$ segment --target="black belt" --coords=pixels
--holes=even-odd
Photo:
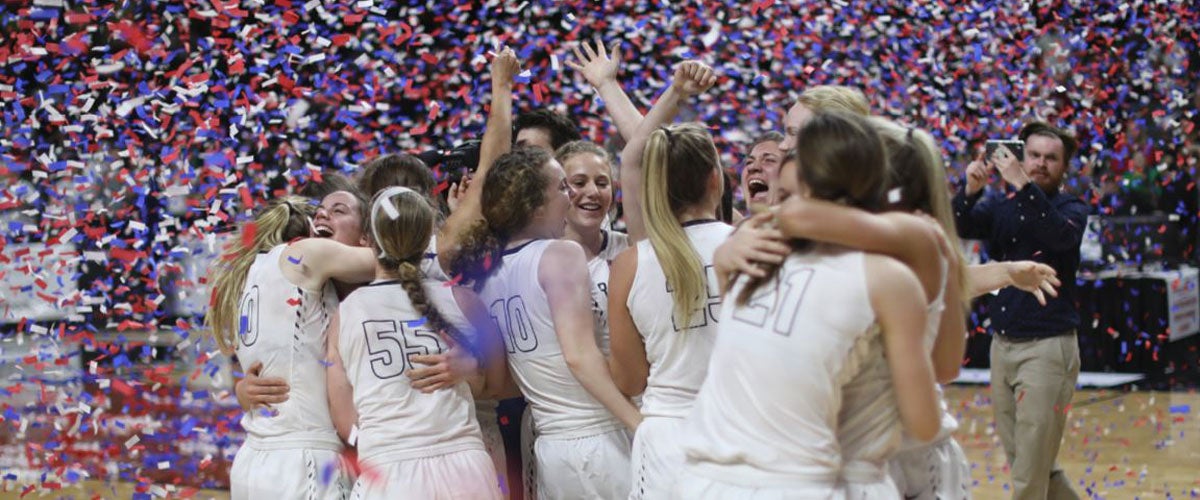
[[[1021,343],[1044,339],[1054,338],[1067,335],[1075,335],[1077,331],[1073,328],[1062,332],[1062,333],[1052,335],[1040,336],[1017,337],[1003,334],[996,334],[1000,337],[1011,343]]]

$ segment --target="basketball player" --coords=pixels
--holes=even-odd
[[[708,275],[714,250],[730,233],[733,227],[712,218],[721,201],[723,177],[714,143],[706,130],[698,124],[687,124],[660,128],[649,135],[642,162],[644,184],[643,219],[650,238],[623,253],[613,265],[609,304],[613,351],[611,364],[615,379],[626,395],[644,394],[641,411],[645,419],[635,435],[632,459],[633,486],[629,498],[662,498],[667,495],[683,459],[678,430],[706,376],[720,313],[720,294],[715,281]]]
[[[943,188],[945,180],[939,154],[933,139],[922,131],[906,128],[881,118],[870,118],[871,123],[884,140],[890,157],[893,199],[889,203],[891,209],[932,214],[942,225],[930,227],[921,219],[897,212],[874,215],[837,204],[787,196],[782,206],[778,207],[779,226],[783,235],[821,240],[893,255],[915,271],[932,300],[927,306],[928,320],[925,342],[939,381],[945,383],[957,377],[962,358],[964,330],[961,297],[975,295],[991,289],[969,286],[963,293],[961,259],[953,249],[960,248],[953,232],[942,232],[950,221],[949,201]],[[889,463],[893,478],[906,496],[921,498],[969,498],[969,472],[964,454],[951,436],[958,424],[949,411],[938,389],[943,414],[941,430],[934,442],[926,446],[906,436],[901,447],[904,451]],[[1027,263],[1032,265],[999,273],[983,268],[974,270],[972,283],[984,287],[998,287],[1016,283],[1027,286],[1040,297],[1043,288],[1053,295],[1053,270],[1041,264]],[[845,435],[858,437],[856,443],[876,441],[861,438],[871,432],[863,429],[865,415],[879,416],[885,412],[853,407],[855,402],[869,406],[875,395],[868,394],[852,401],[843,414],[850,421],[841,426]],[[890,452],[886,447],[877,447],[869,451],[855,447],[851,441],[842,451],[848,459],[869,459],[877,468]],[[1015,282],[1005,277],[1021,277],[1024,271],[1029,275]],[[938,238],[948,239],[939,251]],[[940,234],[929,234],[933,228]]]
[[[603,356],[596,344],[585,253],[575,242],[558,240],[564,233],[569,201],[565,176],[559,164],[544,151],[532,148],[517,149],[499,158],[483,180],[481,203],[483,219],[461,236],[462,250],[451,259],[453,271],[474,282],[505,340],[512,375],[531,406],[537,436],[534,448],[538,499],[567,498],[620,498],[628,493],[628,464],[629,442],[622,424],[632,430],[640,421],[640,415],[613,383]]]
[[[321,200],[313,218],[312,231],[315,237],[325,237],[349,246],[365,246],[366,242],[364,230],[366,217],[367,203],[360,194],[351,187],[350,190],[340,190],[329,193]],[[246,370],[245,377],[235,382],[235,394],[243,411],[250,412],[258,408],[270,409],[274,405],[287,400],[288,387],[285,379],[281,377],[260,377],[262,367],[261,363],[255,363]],[[357,284],[334,282],[338,298],[346,296]]]
[[[335,433],[327,404],[324,372],[320,354],[326,341],[324,331],[337,300],[330,278],[354,283],[369,281],[373,264],[369,249],[354,249],[328,239],[307,238],[288,245],[287,241],[310,236],[312,208],[303,198],[288,197],[272,203],[224,255],[214,283],[213,301],[206,319],[224,353],[236,353],[242,369],[261,362],[263,376],[284,378],[291,391],[287,400],[275,406],[276,413],[246,412],[241,420],[248,437],[236,455],[230,472],[231,496],[236,499],[274,497],[344,498],[349,488],[339,460],[342,444]],[[337,464],[334,480],[324,480],[318,473],[330,464]]]
[[[678,498],[842,498],[847,492],[844,466],[840,450],[838,428],[844,385],[881,362],[895,380],[904,380],[890,400],[905,428],[919,439],[932,439],[939,426],[933,371],[921,344],[926,317],[923,289],[909,268],[893,259],[827,244],[806,242],[763,278],[743,277],[735,282],[724,310],[707,377],[683,430],[686,462],[672,493]],[[878,209],[886,176],[886,160],[882,142],[862,117],[844,113],[819,113],[795,134],[798,175],[783,173],[780,180],[799,196],[838,201],[866,209]]]
[[[371,208],[371,244],[376,256],[376,281],[352,293],[341,303],[337,333],[331,334],[329,349],[330,370],[344,370],[349,387],[330,385],[331,393],[350,389],[357,418],[357,432],[346,428],[345,419],[340,419],[339,434],[355,436],[363,471],[354,489],[354,498],[394,498],[398,495],[420,498],[500,498],[495,469],[485,449],[475,416],[470,386],[464,381],[447,390],[425,392],[418,389],[404,373],[418,369],[408,356],[413,353],[431,354],[447,351],[452,343],[476,347],[490,360],[481,392],[488,393],[505,382],[502,346],[486,348],[490,333],[469,338],[464,333],[491,330],[486,310],[475,294],[461,287],[448,287],[423,275],[419,267],[435,225],[435,211],[423,196],[405,187],[391,187],[377,194]]]
[[[608,301],[609,265],[617,256],[629,246],[627,235],[607,228],[606,223],[613,204],[613,181],[610,155],[600,145],[587,141],[573,141],[561,147],[555,154],[556,160],[562,165],[570,192],[571,203],[567,213],[565,239],[576,242],[584,249],[591,283],[591,292],[593,312],[596,318],[597,343],[604,354],[609,355]]]

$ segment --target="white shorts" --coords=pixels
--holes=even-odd
[[[498,424],[494,418],[487,420],[485,415],[477,415],[484,417],[479,420],[479,424],[485,449],[491,459],[496,472],[497,480],[500,489],[506,499],[510,486],[507,479],[507,464],[504,443]],[[495,417],[494,413],[490,416]]]
[[[467,450],[429,457],[411,459],[371,466],[364,464],[362,474],[354,485],[351,499],[393,499],[397,498],[442,499],[486,499],[497,500],[501,498],[490,456],[482,450]]]
[[[522,468],[521,486],[526,500],[537,500],[537,472],[534,457],[534,444],[536,439],[531,411],[531,406],[527,405],[523,412],[520,423],[520,437]]]
[[[668,496],[679,472],[684,464],[685,456],[680,445],[679,432],[684,420],[670,417],[646,417],[639,426],[633,440],[632,453],[632,487],[629,499],[660,499]]]
[[[342,500],[348,497],[352,479],[349,465],[339,452],[326,449],[298,448],[262,450],[243,444],[236,454],[230,472],[231,500],[272,498],[277,499],[331,499]]]
[[[889,463],[890,472],[904,498],[924,500],[954,500],[969,499],[971,482],[969,466],[964,453],[958,443],[951,436],[931,444],[910,450],[902,451],[895,455]]]
[[[826,484],[809,486],[781,487],[751,486],[715,480],[711,475],[696,473],[686,466],[681,468],[667,498],[683,500],[705,499],[720,500],[730,499],[775,500],[814,499],[843,500],[847,498],[845,488],[841,485]],[[894,495],[879,498],[894,498]]]
[[[599,434],[580,438],[558,439],[539,435],[535,441],[534,458],[537,481],[538,500],[579,499],[626,499],[631,490],[630,467],[630,442],[628,434],[624,429],[616,429]]]

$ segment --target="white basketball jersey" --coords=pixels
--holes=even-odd
[[[324,368],[325,332],[331,312],[339,305],[332,283],[328,282],[319,290],[304,290],[288,281],[281,270],[280,258],[287,245],[278,245],[268,252],[259,254],[249,269],[239,304],[239,337],[236,349],[239,362],[243,370],[259,361],[263,362],[262,377],[283,377],[290,387],[288,401],[273,406],[277,413],[272,415],[264,410],[253,410],[243,414],[242,425],[249,437],[258,441],[260,445],[284,447],[294,445],[340,449],[342,444],[335,431],[329,412]]]
[[[819,245],[801,254],[792,254],[783,264],[776,278],[758,287],[746,305],[736,306],[736,298],[747,280],[742,278],[727,297],[705,384],[701,388],[681,434],[690,472],[740,484],[770,486],[821,485],[828,487],[837,481],[841,460],[836,432],[838,411],[842,403],[841,385],[852,376],[862,361],[856,347],[860,339],[877,330],[866,284],[862,252]]]
[[[605,230],[602,233],[604,241],[600,252],[588,262],[588,270],[592,285],[591,291],[593,312],[595,317],[595,331],[598,345],[606,357],[610,355],[610,345],[608,323],[608,286],[611,262],[622,252],[628,248],[628,238],[626,234]]]
[[[431,238],[421,261],[420,268],[426,278],[444,282],[451,279],[439,263],[437,250],[437,236],[436,231]]]
[[[640,241],[637,248],[638,258],[637,268],[626,305],[642,338],[650,367],[646,390],[643,395],[641,410],[644,416],[684,417],[690,409],[696,394],[706,377],[708,364],[718,327],[721,308],[720,292],[712,264],[713,255],[717,247],[727,239],[733,228],[719,221],[709,220],[686,224],[684,230],[705,271],[706,295],[700,309],[693,313],[687,325],[678,325],[673,315],[674,305],[672,289],[668,283],[657,255],[649,240]]]
[[[565,437],[592,435],[621,427],[620,422],[582,387],[566,365],[553,322],[547,297],[538,280],[539,264],[546,247],[555,240],[536,240],[505,252],[497,269],[485,282],[480,295],[503,337],[512,374],[530,406],[538,435],[553,435]]]
[[[419,354],[440,354],[449,348],[412,304],[398,281],[381,281],[360,287],[343,301],[340,308],[339,350],[353,391],[354,403],[359,415],[357,444],[360,458],[376,463],[387,463],[472,449],[483,450],[483,445],[470,390],[466,382],[427,394],[412,388],[407,372],[415,367],[408,356]],[[424,288],[428,299],[446,321],[468,336],[474,336],[472,327],[459,308],[450,288],[435,280],[426,280]]]

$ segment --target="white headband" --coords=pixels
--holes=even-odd
[[[384,258],[388,257],[381,244],[375,220],[380,208],[384,210],[390,219],[394,220],[400,216],[398,209],[392,202],[391,197],[398,195],[402,195],[410,193],[419,197],[420,194],[409,188],[401,186],[391,186],[381,191],[375,195],[370,212],[371,218],[370,220],[372,235],[380,249],[380,257]]]

